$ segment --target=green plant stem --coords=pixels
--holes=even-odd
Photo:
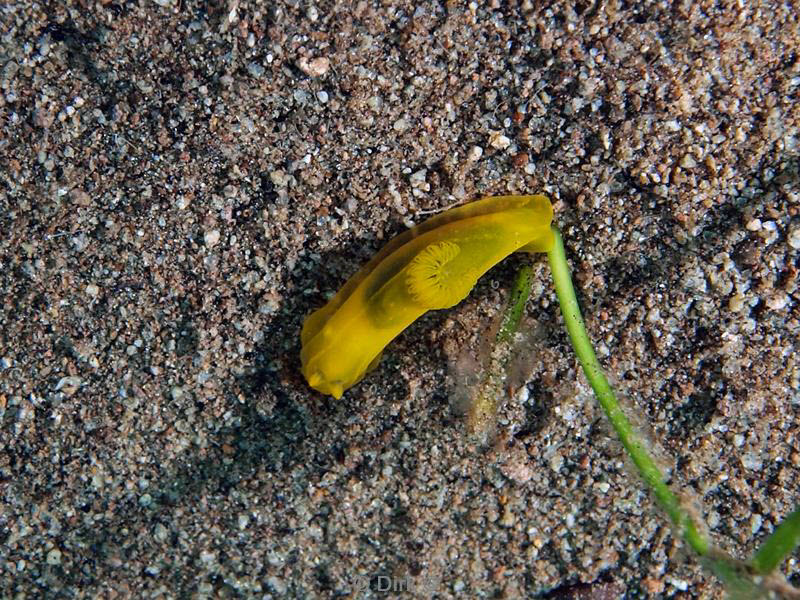
[[[529,265],[525,265],[520,268],[517,274],[502,321],[500,328],[496,337],[497,342],[501,344],[511,342],[518,329],[524,310],[527,301],[530,295],[531,287],[533,279],[533,268]]]
[[[534,270],[528,265],[524,265],[518,272],[507,304],[503,311],[492,349],[486,358],[484,373],[477,387],[469,408],[468,425],[471,432],[478,435],[484,443],[488,442],[494,430],[497,418],[498,399],[502,397],[502,388],[505,380],[507,368],[513,354],[513,341],[520,324],[526,303],[530,294]]]
[[[800,542],[800,508],[797,508],[793,513],[789,515],[767,539],[754,556],[751,565],[758,574],[767,574],[777,567]]]
[[[609,383],[606,378],[597,359],[583,321],[573,286],[561,236],[557,228],[553,227],[555,239],[554,247],[548,254],[556,292],[571,342],[586,376],[600,404],[640,474],[650,488],[659,503],[690,546],[701,556],[708,553],[710,543],[700,533],[689,515],[681,506],[678,500],[666,483],[655,462],[649,454],[622,410]]]

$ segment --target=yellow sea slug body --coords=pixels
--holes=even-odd
[[[340,398],[344,391],[359,381],[377,362],[384,347],[416,319],[429,310],[452,307],[464,299],[480,277],[494,265],[515,251],[548,251],[553,243],[551,228],[552,208],[546,196],[506,196],[479,200],[444,212],[394,238],[366,265],[360,269],[326,305],[309,316],[303,325],[301,358],[303,374],[311,386],[321,392]]]

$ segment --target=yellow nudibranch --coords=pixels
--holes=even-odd
[[[376,366],[386,345],[426,311],[454,306],[466,297],[481,275],[514,251],[543,252],[551,249],[553,242],[551,227],[552,207],[548,197],[535,195],[485,198],[446,211],[397,236],[352,277],[325,306],[311,314],[304,323],[301,336],[302,373],[312,388],[339,399],[345,390],[359,382],[367,372]]]

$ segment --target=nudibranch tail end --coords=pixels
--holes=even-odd
[[[340,382],[331,382],[327,381],[323,374],[318,371],[309,372],[305,367],[301,370],[310,387],[324,394],[332,395],[337,400],[341,398],[344,392],[344,385]]]
[[[332,384],[329,389],[329,393],[337,400],[340,400],[344,392],[344,386],[340,383]]]
[[[305,376],[310,386],[315,389],[319,389],[323,382],[324,381],[322,376],[319,372],[315,371],[309,375],[304,372],[304,376]]]

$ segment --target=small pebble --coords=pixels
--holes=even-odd
[[[218,243],[220,238],[220,234],[219,230],[215,230],[207,231],[204,235],[204,242],[206,246],[210,248],[214,246]]]
[[[506,136],[498,132],[496,132],[489,136],[489,144],[494,148],[500,150],[504,150],[508,148],[511,144],[511,140]]]
[[[407,121],[405,119],[401,118],[396,120],[393,124],[393,129],[398,132],[403,132],[407,130],[409,126]]]
[[[746,225],[747,230],[755,232],[760,230],[762,226],[761,219],[755,218],[749,221]]]
[[[730,311],[735,313],[741,311],[744,306],[745,297],[740,294],[737,294],[730,298],[728,303],[728,307]]]
[[[270,173],[270,179],[275,186],[280,187],[284,187],[288,180],[286,172],[282,170],[275,170]]]
[[[255,62],[251,62],[247,65],[247,69],[251,76],[256,77],[254,78],[259,78],[263,76],[265,72],[265,70],[263,66]]]
[[[499,523],[502,526],[508,528],[513,527],[516,521],[516,518],[514,513],[510,506],[506,506],[502,517]]]
[[[787,242],[789,246],[796,250],[800,250],[800,226],[795,225],[789,232],[787,238]]]
[[[159,523],[155,527],[154,532],[154,536],[157,540],[162,542],[167,540],[169,531],[163,524]]]
[[[774,311],[778,311],[786,307],[788,303],[788,296],[784,293],[777,292],[770,296],[766,299],[766,304],[769,309]]]
[[[326,57],[318,57],[310,60],[304,57],[298,61],[298,66],[303,72],[312,77],[320,77],[326,74],[330,67],[330,60]]]

